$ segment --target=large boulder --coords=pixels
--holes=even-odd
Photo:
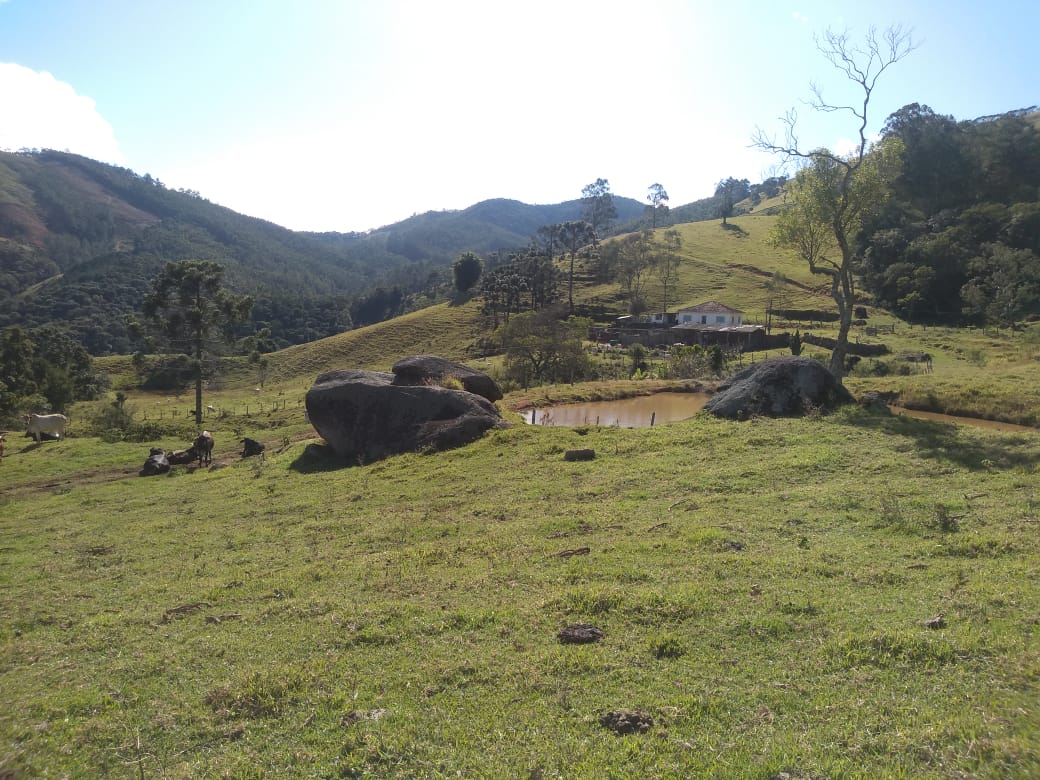
[[[421,450],[442,450],[465,445],[480,438],[487,430],[505,425],[497,409],[485,397],[461,390],[454,390],[432,385],[396,385],[394,375],[383,372],[344,370],[320,375],[306,395],[306,407],[309,419],[317,431],[338,456],[353,462],[366,463],[396,454]]]
[[[704,405],[704,410],[719,417],[745,419],[754,416],[784,417],[804,415],[814,409],[828,410],[853,401],[852,396],[821,363],[813,359],[801,357],[782,357],[765,360],[737,373],[719,388],[718,392]]]
[[[455,377],[466,391],[483,397],[492,402],[499,400],[504,396],[496,382],[489,376],[479,371],[438,356],[428,355],[417,355],[401,359],[392,366],[391,370],[394,375],[393,384],[400,386],[413,386],[439,384],[447,377]]]

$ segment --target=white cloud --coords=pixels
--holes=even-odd
[[[4,106],[4,118],[0,126],[0,149],[15,150],[22,148],[46,148],[69,151],[106,162],[123,164],[124,160],[111,125],[99,114],[95,103],[91,98],[77,94],[72,86],[58,80],[48,72],[38,72],[15,63],[0,63],[0,105]]]

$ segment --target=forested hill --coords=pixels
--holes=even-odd
[[[312,238],[208,202],[194,193],[171,190],[152,178],[72,154],[46,151],[30,153],[0,153],[0,326],[15,324],[32,327],[52,322],[63,325],[93,353],[126,352],[133,348],[122,323],[124,315],[136,310],[149,283],[166,261],[191,258],[219,260],[226,268],[229,285],[258,297],[258,310],[269,318],[298,319],[297,340],[322,333],[311,322],[326,318],[331,296],[349,296],[366,284],[366,270],[350,258]]]
[[[270,328],[279,347],[320,338],[350,327],[350,304],[381,286],[392,286],[406,293],[429,287],[430,278],[448,280],[448,267],[460,253],[470,250],[482,253],[525,246],[541,225],[580,218],[580,200],[554,205],[529,205],[510,200],[489,200],[461,211],[429,212],[368,233],[298,233],[209,202],[193,191],[174,191],[152,177],[69,153],[46,150],[16,153],[0,152],[0,326],[59,324],[95,354],[131,352],[135,347],[123,324],[124,316],[138,309],[148,284],[167,260],[215,259],[226,267],[229,285],[256,298],[255,319]],[[645,208],[639,201],[615,197],[619,223],[631,219]]]
[[[382,255],[415,261],[431,261],[441,265],[449,264],[463,251],[472,251],[481,254],[528,245],[540,226],[582,219],[582,201],[577,199],[557,204],[532,205],[509,199],[492,199],[455,211],[431,211],[364,234],[325,233],[312,235],[328,245],[344,249],[355,257],[376,257]],[[618,223],[626,223],[643,216],[647,205],[633,199],[614,196]]]

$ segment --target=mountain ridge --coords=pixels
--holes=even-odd
[[[213,259],[225,265],[229,287],[255,296],[261,324],[277,324],[280,347],[326,336],[350,328],[349,303],[383,284],[418,291],[434,275],[447,287],[451,262],[465,250],[482,254],[524,247],[542,224],[581,218],[581,200],[531,206],[510,198],[488,199],[461,210],[428,212],[364,233],[294,231],[211,202],[190,190],[171,190],[155,178],[64,151],[0,152],[0,326],[60,324],[95,354],[125,353],[135,348],[122,320],[138,309],[149,282],[168,260]],[[634,199],[615,197],[620,222],[634,219],[646,207]]]

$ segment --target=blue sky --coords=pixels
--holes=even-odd
[[[493,196],[547,204],[579,197],[583,185],[607,177],[614,193],[643,200],[652,182],[665,186],[673,206],[711,195],[715,181],[730,176],[758,181],[774,173],[777,160],[749,146],[756,129],[780,133],[779,116],[797,107],[800,137],[806,145],[843,148],[857,129],[847,116],[815,114],[806,104],[815,81],[829,102],[841,104],[861,98],[814,47],[814,33],[845,29],[859,41],[871,25],[911,27],[919,48],[881,77],[871,107],[871,133],[879,130],[890,113],[913,101],[963,120],[1040,103],[1040,63],[1035,55],[1040,3],[1015,1],[967,2],[752,0],[746,3],[586,0],[304,0],[292,3],[263,0],[0,0],[0,148],[62,148],[153,175],[172,187],[192,189],[230,208],[300,230],[366,230],[430,210],[463,208]]]

